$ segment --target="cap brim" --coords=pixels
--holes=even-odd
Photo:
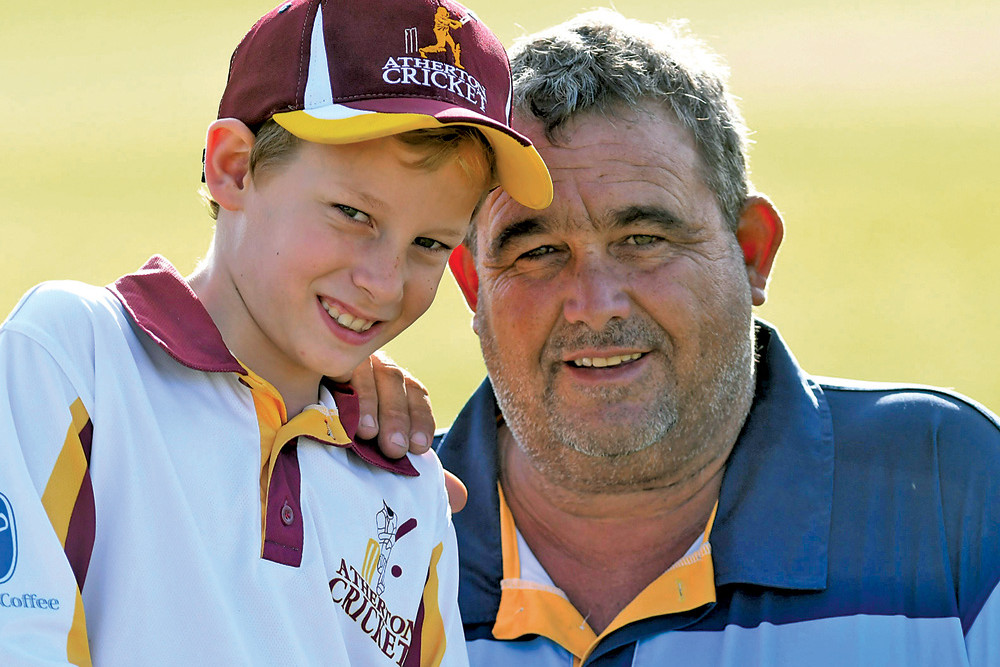
[[[551,178],[545,164],[528,139],[484,116],[479,116],[468,110],[427,100],[409,100],[395,98],[388,100],[367,100],[363,106],[334,104],[326,107],[273,114],[275,122],[299,138],[311,142],[333,144],[361,142],[419,129],[436,128],[456,124],[473,126],[480,130],[491,144],[496,157],[498,177],[502,188],[514,199],[525,206],[535,209],[545,208],[551,203],[553,194]],[[407,108],[406,112],[395,112],[393,108]],[[415,108],[427,113],[413,113]]]

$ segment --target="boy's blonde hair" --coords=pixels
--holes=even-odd
[[[393,135],[396,140],[425,153],[423,157],[410,165],[415,168],[434,171],[450,159],[454,159],[470,179],[483,183],[483,196],[497,185],[497,167],[495,153],[490,143],[478,129],[465,125],[453,125],[439,128],[419,129]],[[272,119],[268,119],[256,134],[255,142],[250,151],[248,169],[251,177],[281,165],[291,159],[303,141],[280,126]],[[217,219],[220,206],[212,197],[207,187],[204,183],[198,191],[212,219]],[[479,149],[471,151],[462,150],[468,146]]]

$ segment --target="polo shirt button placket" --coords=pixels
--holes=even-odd
[[[282,522],[285,526],[290,526],[294,522],[295,518],[294,511],[287,501],[286,501],[281,509],[280,515]]]

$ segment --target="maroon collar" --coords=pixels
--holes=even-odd
[[[135,273],[125,275],[107,287],[121,302],[136,325],[175,360],[192,369],[209,372],[233,372],[244,376],[248,372],[229,350],[211,317],[187,282],[165,257],[154,255]],[[338,407],[341,422],[352,441],[349,447],[366,462],[386,470],[408,476],[415,476],[419,474],[407,457],[392,459],[385,456],[373,441],[355,439],[360,412],[357,395],[350,385],[324,379],[333,394]]]
[[[246,371],[229,350],[211,317],[187,282],[165,258],[154,254],[138,272],[125,275],[108,287],[119,299],[138,327],[178,362],[195,370],[214,372],[235,372],[245,376]]]

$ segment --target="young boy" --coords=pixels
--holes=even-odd
[[[105,289],[70,282],[44,283],[22,298],[0,333],[0,664],[424,665],[466,664],[458,610],[456,550],[441,468],[434,454],[388,459],[369,443],[356,441],[358,402],[346,380],[357,365],[410,324],[429,307],[451,249],[462,240],[473,213],[495,181],[526,206],[544,207],[552,195],[547,171],[529,142],[509,128],[510,74],[502,47],[472,13],[450,0],[296,0],[282,4],[254,25],[234,53],[218,119],[208,130],[204,170],[218,223],[206,259],[186,281],[159,256]],[[441,7],[454,19],[447,48],[424,58],[419,50],[439,41]]]

